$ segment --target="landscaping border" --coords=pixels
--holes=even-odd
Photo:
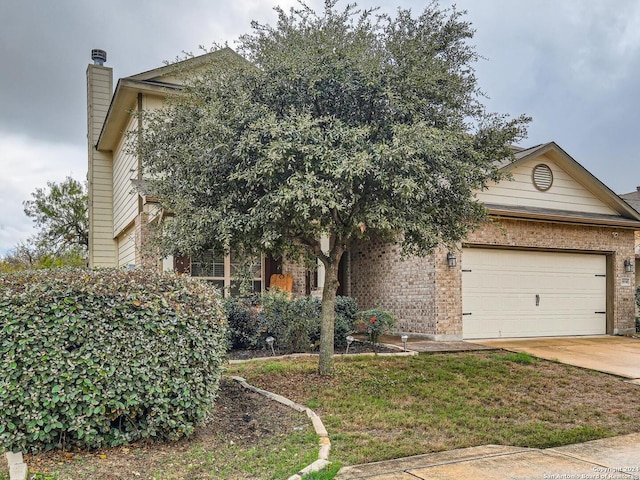
[[[290,476],[287,480],[301,480],[303,475],[322,470],[331,463],[328,459],[331,446],[330,440],[326,429],[320,418],[314,411],[303,405],[292,401],[280,395],[261,389],[250,384],[243,377],[235,376],[230,377],[244,388],[264,396],[269,399],[280,403],[301,413],[305,413],[310,419],[316,433],[319,437],[319,447],[318,460],[307,466],[294,475]]]

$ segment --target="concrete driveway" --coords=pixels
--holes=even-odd
[[[616,375],[627,378],[640,385],[640,339],[620,336],[590,336],[588,337],[563,337],[541,338],[505,339],[475,340],[471,342],[484,346],[503,349],[514,352],[524,352],[537,357]]]

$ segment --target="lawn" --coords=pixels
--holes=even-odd
[[[640,388],[613,376],[532,358],[527,355],[501,352],[475,352],[455,354],[424,354],[413,357],[342,358],[337,360],[335,375],[328,379],[315,374],[316,363],[314,359],[249,363],[233,366],[233,372],[262,388],[276,392],[313,409],[322,417],[332,442],[331,460],[338,460],[347,465],[486,444],[496,444],[544,448],[640,431],[640,405],[637,401]]]
[[[517,354],[495,351],[464,353],[427,354],[411,357],[337,357],[335,374],[329,378],[316,375],[317,358],[279,359],[230,365],[227,374],[244,376],[250,383],[308,406],[320,415],[329,433],[332,444],[330,459],[348,465],[484,444],[498,444],[544,448],[640,431],[639,387],[612,376]],[[175,444],[149,444],[89,453],[49,453],[26,458],[31,471],[48,472],[38,480],[95,479],[268,479],[285,478],[317,458],[318,441],[306,417],[226,382],[212,424],[199,430],[195,438]]]

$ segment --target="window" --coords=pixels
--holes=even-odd
[[[260,258],[251,258],[243,265],[242,259],[232,252],[227,255],[212,250],[208,250],[191,258],[191,275],[210,282],[223,291],[225,296],[233,296],[239,294],[241,282],[239,278],[243,275],[242,268],[248,268],[252,281],[252,292],[262,292],[262,266],[263,260]]]

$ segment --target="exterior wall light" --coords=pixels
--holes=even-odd
[[[447,261],[448,267],[452,268],[456,267],[457,263],[457,259],[455,255],[453,253],[449,252],[448,252],[446,257]]]
[[[633,267],[632,263],[629,259],[625,259],[624,262],[624,271],[628,273],[632,272],[633,271]]]

